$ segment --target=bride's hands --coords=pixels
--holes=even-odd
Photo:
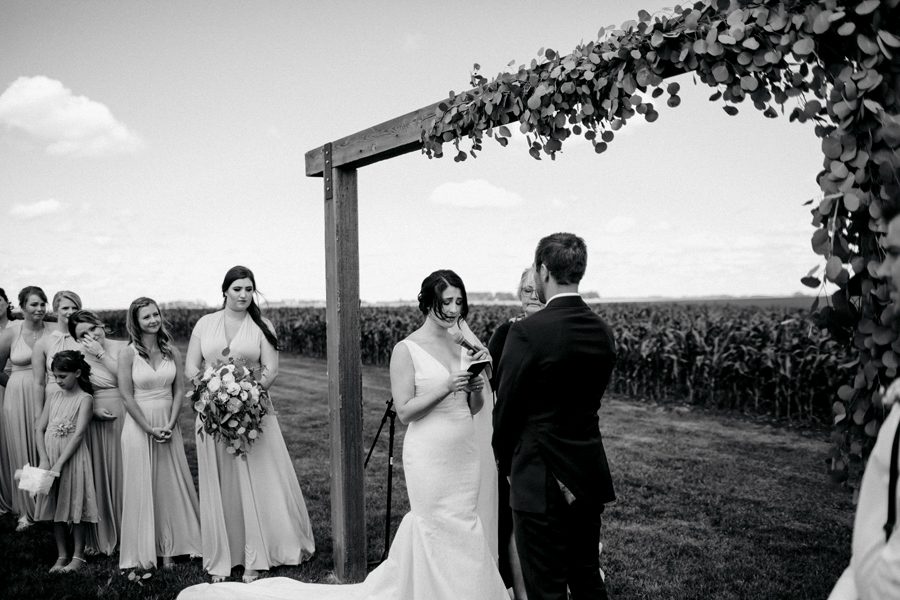
[[[484,388],[485,383],[484,380],[483,375],[480,374],[470,379],[465,387],[465,391],[470,393],[474,393],[481,392]]]
[[[448,393],[452,393],[456,392],[465,391],[469,383],[469,379],[471,375],[467,370],[460,370],[451,373],[447,380]]]
[[[468,350],[467,354],[473,362],[478,361],[484,360],[488,360],[491,358],[488,350],[484,348],[479,346],[477,352],[474,350]]]

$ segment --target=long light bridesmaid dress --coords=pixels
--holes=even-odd
[[[126,413],[121,439],[123,470],[123,502],[119,565],[121,569],[155,567],[157,556],[199,555],[201,551],[197,496],[185,455],[182,436],[179,427],[175,427],[169,440],[164,443],[157,443]],[[137,353],[132,345],[122,352],[134,352],[132,375],[134,387],[134,398],[151,426],[166,427],[171,412],[173,399],[172,384],[176,375],[176,365],[166,357],[156,369]]]
[[[116,373],[109,371],[103,363],[94,356],[86,355],[86,359],[91,368],[90,380],[94,388],[94,412],[105,409],[117,417],[111,420],[91,419],[87,437],[90,450],[98,511],[98,523],[87,530],[86,546],[107,555],[113,554],[119,543],[122,513],[123,474],[121,442],[125,413],[123,398],[118,389]],[[116,358],[124,346],[121,342],[108,341],[107,353]]]
[[[197,434],[197,448],[203,548],[203,567],[212,575],[229,576],[233,566],[242,565],[247,569],[267,570],[275,566],[300,564],[314,553],[315,549],[312,529],[302,492],[273,408],[262,420],[262,434],[255,442],[245,460],[227,453],[224,447],[209,436]],[[223,349],[229,347],[229,357],[242,359],[248,368],[259,370],[263,345],[269,343],[255,322],[247,314],[230,344],[226,339],[224,327],[224,311],[203,316],[196,325],[192,335],[199,337],[203,358],[207,365],[224,360]]]
[[[12,365],[11,375],[5,390],[3,409],[3,434],[7,441],[8,461],[10,472],[20,469],[27,463],[37,467],[39,460],[34,431],[34,425],[41,412],[43,399],[36,397],[31,361],[33,350],[23,339],[21,321],[12,326],[18,329],[10,350],[9,361]],[[35,512],[35,501],[30,495],[14,486],[11,495],[13,512],[18,516],[34,520]]]
[[[0,515],[12,512],[12,493],[14,485],[9,459],[7,437],[3,428],[4,427],[5,417],[3,410],[5,393],[5,386],[0,386]],[[7,375],[11,374],[12,368],[11,361],[7,361],[4,371]],[[0,327],[0,333],[14,325],[14,321],[8,321],[5,327]]]

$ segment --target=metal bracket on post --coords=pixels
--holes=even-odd
[[[332,155],[332,143],[329,142],[324,145],[323,150],[324,169],[323,170],[325,199],[330,201],[333,197],[333,175],[332,168],[333,164]]]

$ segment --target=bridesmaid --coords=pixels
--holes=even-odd
[[[11,366],[7,363],[5,370],[0,363],[0,371],[4,371],[0,378],[0,515],[12,512],[12,502],[11,497],[13,486],[12,474],[10,470],[7,446],[7,439],[2,430],[3,416],[3,407],[5,384],[11,373]],[[0,287],[0,338],[2,338],[2,332],[13,324],[11,305],[4,289]]]
[[[222,581],[231,574],[232,566],[244,565],[243,581],[249,583],[258,578],[258,572],[280,565],[298,565],[315,552],[312,529],[303,496],[273,408],[263,419],[260,435],[244,461],[228,454],[225,447],[209,436],[198,435],[196,440],[198,461],[204,569],[211,574],[213,582]],[[278,342],[271,322],[263,318],[254,298],[256,285],[253,273],[245,267],[235,266],[226,273],[221,288],[224,297],[223,310],[203,316],[196,324],[190,339],[186,360],[186,372],[189,377],[199,372],[203,364],[210,365],[232,358],[243,361],[254,373],[261,385],[268,389],[278,374]]]
[[[63,290],[56,293],[53,297],[52,308],[57,318],[56,326],[34,345],[34,350],[32,354],[32,366],[35,389],[35,394],[40,398],[43,405],[48,395],[57,391],[57,386],[51,375],[50,364],[55,354],[64,350],[81,350],[80,346],[70,335],[68,328],[68,317],[82,307],[81,297],[73,291]]]
[[[94,389],[93,417],[86,435],[91,454],[98,512],[98,523],[87,528],[87,547],[89,551],[112,555],[118,547],[122,513],[122,469],[121,438],[125,412],[123,400],[117,384],[118,356],[126,346],[125,342],[106,339],[107,329],[101,319],[92,311],[80,310],[71,315],[67,321],[70,336],[80,344],[87,363],[90,367],[90,382]]]
[[[43,397],[36,395],[32,372],[32,359],[33,349],[44,336],[46,328],[43,320],[46,312],[47,298],[43,290],[36,286],[27,286],[20,291],[17,299],[25,317],[21,323],[17,322],[5,328],[0,336],[0,365],[6,365],[8,359],[13,366],[8,379],[5,373],[0,372],[0,382],[6,386],[3,408],[3,437],[7,440],[8,462],[10,472],[20,469],[27,463],[35,466],[40,464],[34,432],[34,426],[43,409]],[[35,501],[29,494],[14,487],[11,494],[12,510],[18,517],[17,531],[23,531],[33,523],[35,512]]]
[[[184,379],[180,353],[172,343],[157,304],[151,299],[142,296],[131,303],[125,322],[131,344],[118,355],[118,384],[127,412],[121,438],[123,470],[123,502],[119,565],[121,569],[134,568],[148,569],[156,566],[157,556],[162,557],[162,568],[172,568],[174,555],[200,555],[200,531],[197,496],[185,456],[183,441],[177,421],[184,396]]]

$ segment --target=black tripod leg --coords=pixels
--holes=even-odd
[[[366,458],[364,462],[364,469],[366,468],[374,450],[381,433],[389,414],[392,410],[390,406],[388,406],[385,411],[382,417],[381,422],[369,450]]]
[[[392,477],[394,449],[395,423],[396,413],[393,409],[391,404],[388,405],[388,415],[390,419],[389,432],[389,446],[388,453],[389,459],[388,464],[387,487],[387,501],[385,523],[385,537],[382,561],[384,561],[387,557],[390,545],[391,514],[392,500]]]

